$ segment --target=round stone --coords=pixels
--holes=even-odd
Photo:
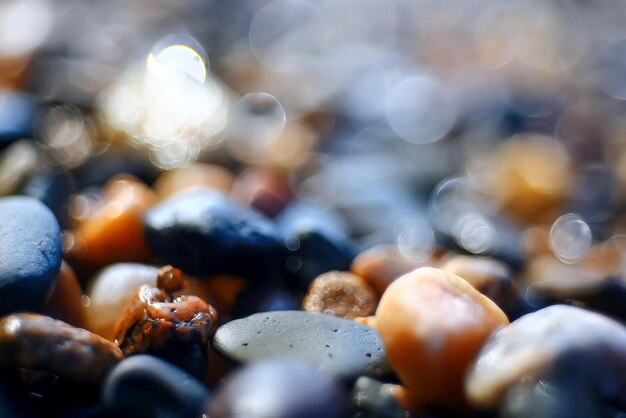
[[[12,197],[0,198],[0,268],[0,314],[22,311],[31,311],[39,309],[46,301],[54,290],[61,264],[61,245],[59,225],[51,211],[36,199],[29,197]]]

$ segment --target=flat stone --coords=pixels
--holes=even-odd
[[[22,311],[31,311],[39,309],[50,296],[56,284],[61,264],[61,251],[60,228],[52,212],[42,203],[31,197],[16,196],[0,198],[0,314]]]
[[[349,320],[325,314],[299,311],[276,311],[255,314],[246,318],[232,321],[220,327],[215,334],[212,342],[214,349],[223,355],[235,361],[245,363],[256,360],[275,357],[288,357],[311,361],[327,372],[338,377],[349,379],[363,375],[378,376],[389,374],[390,370],[386,360],[383,344],[375,329]]]
[[[250,209],[239,206],[228,197],[218,192],[207,190],[195,190],[173,196],[150,210],[145,217],[146,238],[155,255],[165,262],[180,268],[187,273],[196,275],[231,274],[247,277],[265,277],[278,270],[283,265],[286,251],[283,247],[281,238],[274,224],[262,215]]]

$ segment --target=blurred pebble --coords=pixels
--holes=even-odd
[[[0,153],[0,196],[10,195],[16,193],[19,189],[27,180],[30,175],[36,170],[37,166],[41,163],[40,152],[36,146],[30,141],[23,139],[12,144],[6,149]]]
[[[378,298],[374,291],[363,279],[349,272],[330,271],[319,276],[312,282],[302,304],[303,311],[323,313],[350,319],[372,315],[375,311]]]
[[[153,186],[160,199],[165,199],[174,194],[180,192],[190,189],[207,188],[227,193],[231,190],[236,177],[228,170],[218,165],[200,163],[196,163],[186,167],[164,172],[158,177]]]
[[[390,245],[382,244],[370,248],[360,253],[353,261],[350,268],[350,271],[363,279],[376,290],[380,297],[387,288],[394,280],[418,267],[418,263],[403,256],[395,245]]]
[[[153,418],[157,417],[178,418],[200,418],[208,405],[211,397],[209,391],[196,379],[174,366],[155,357],[147,355],[136,355],[122,361],[110,372],[104,384],[102,392],[102,400],[107,410],[116,417],[125,418]]]
[[[384,350],[377,332],[373,328],[359,324],[353,321],[328,315],[297,311],[279,311],[255,314],[246,318],[232,321],[218,328],[212,340],[212,346],[219,353],[233,360],[245,363],[270,357],[293,357],[312,362],[330,374],[347,379],[363,375],[379,376],[388,373]]]
[[[35,310],[41,308],[54,290],[61,264],[61,245],[59,225],[50,210],[37,200],[30,197],[6,197],[0,199],[0,268],[0,313]]]
[[[103,198],[74,229],[71,244],[65,251],[75,261],[97,269],[111,263],[128,261],[139,262],[148,260],[150,256],[150,250],[147,245],[143,229],[143,215],[157,201],[153,191],[138,180],[127,176],[120,176],[110,180],[103,188]]]
[[[163,261],[177,266],[187,273],[197,275],[230,274],[259,278],[269,275],[284,263],[284,251],[277,231],[273,223],[255,211],[238,206],[224,194],[208,190],[198,190],[171,197],[150,210],[145,217],[146,236],[154,254]]]
[[[115,324],[139,288],[143,285],[156,285],[158,268],[152,266],[135,263],[119,263],[110,265],[98,273],[92,280],[87,293],[88,300],[87,317],[88,329],[105,338],[113,340]]]
[[[84,300],[83,293],[77,278],[70,265],[63,261],[62,262],[59,275],[55,289],[52,295],[42,309],[42,313],[46,315],[80,328],[86,328],[86,311],[83,305]]]
[[[489,299],[480,293],[464,280],[448,272],[432,268],[421,268],[403,276],[391,284],[383,295],[376,313],[377,327],[386,350],[389,361],[399,378],[407,387],[416,401],[422,404],[440,406],[455,409],[464,407],[463,381],[466,368],[474,358],[484,341],[497,329],[508,324],[507,316]]]
[[[72,176],[68,172],[54,169],[48,166],[44,166],[37,169],[20,189],[20,193],[38,199],[48,207],[55,215],[57,219],[62,226],[68,226],[69,218],[67,211],[67,203],[71,194],[75,192],[75,182]]]
[[[281,212],[290,201],[292,197],[292,193],[286,173],[275,169],[259,167],[250,167],[243,171],[238,177],[233,188],[232,195],[237,198],[245,204],[257,210],[267,216],[273,218]]]
[[[0,362],[3,366],[8,367],[47,371],[69,380],[99,383],[109,369],[123,358],[123,354],[115,344],[87,331],[43,315],[23,313],[6,316],[0,320]]]
[[[494,406],[501,402],[508,389],[519,383],[538,382],[545,378],[565,390],[581,390],[603,401],[612,400],[624,404],[626,398],[620,388],[625,386],[626,366],[626,328],[612,319],[580,308],[561,305],[548,307],[522,317],[496,333],[483,347],[468,371],[466,383],[466,392],[472,403],[478,406]]]
[[[289,251],[289,255],[284,265],[287,271],[287,280],[294,288],[306,291],[315,277],[332,270],[347,271],[357,253],[354,244],[346,237],[339,233],[325,229],[303,226],[301,228],[285,231],[285,245]]]
[[[370,377],[362,376],[357,379],[351,394],[351,398],[357,412],[357,417],[362,418],[406,418],[408,414],[407,410],[397,403],[394,392],[397,385],[381,382]]]
[[[460,277],[469,283],[477,290],[497,304],[503,311],[510,315],[519,309],[519,298],[513,283],[513,276],[511,271],[508,266],[500,261],[488,258],[462,255],[452,255],[443,261],[439,268]]]
[[[0,150],[17,138],[31,137],[33,133],[33,121],[37,111],[37,104],[34,97],[24,93],[16,92],[3,89],[0,93]]]
[[[300,300],[289,290],[274,284],[273,286],[257,287],[251,286],[239,294],[233,308],[232,315],[233,319],[245,317],[256,313],[263,312],[281,311],[290,310],[298,310],[300,307]]]
[[[209,411],[209,416],[213,418],[227,418],[236,417],[259,418],[279,417],[284,418],[343,418],[347,409],[346,396],[341,386],[324,373],[318,370],[315,365],[297,359],[269,359],[252,363],[231,375],[217,392]]]

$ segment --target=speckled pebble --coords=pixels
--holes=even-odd
[[[232,321],[219,328],[214,336],[212,344],[216,351],[238,362],[247,362],[272,357],[291,357],[311,361],[319,365],[321,369],[340,377],[349,379],[364,375],[380,376],[390,373],[382,343],[376,329],[345,319],[323,314],[298,311],[277,311],[256,314],[243,319]]]

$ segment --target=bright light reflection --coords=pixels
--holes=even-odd
[[[550,231],[550,246],[555,256],[564,263],[573,263],[587,254],[592,244],[592,233],[590,228],[580,216],[570,213],[560,216],[554,223]]]

